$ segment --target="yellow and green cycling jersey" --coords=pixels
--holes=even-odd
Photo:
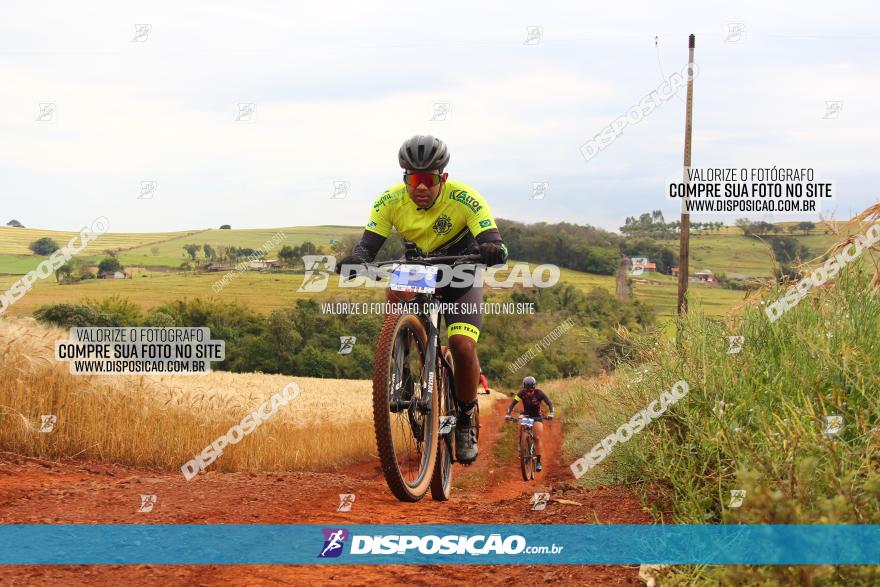
[[[425,253],[446,251],[467,240],[469,233],[475,237],[482,232],[497,228],[486,200],[477,190],[459,181],[447,180],[432,206],[421,210],[409,196],[403,182],[398,183],[381,194],[374,202],[366,229],[386,238],[391,234],[392,228],[396,229],[405,240],[413,242]]]

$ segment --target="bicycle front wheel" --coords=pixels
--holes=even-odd
[[[377,344],[373,383],[373,413],[378,452],[386,481],[393,494],[401,501],[414,502],[420,500],[428,490],[437,458],[438,420],[438,389],[434,390],[429,400],[426,393],[426,379],[428,371],[433,371],[433,365],[425,369],[425,359],[427,344],[427,332],[418,316],[411,314],[388,314],[385,319]]]
[[[521,429],[520,434],[520,445],[519,449],[521,465],[521,471],[524,481],[529,481],[533,476],[533,472],[534,462],[532,456],[532,452],[530,444],[529,434]]]
[[[438,395],[439,413],[440,417],[445,418],[446,426],[441,422],[437,446],[437,461],[430,487],[433,499],[440,501],[447,501],[451,496],[454,443],[454,427],[451,423],[457,413],[453,390],[454,383],[452,379],[454,371],[449,371],[438,361],[438,385],[435,393]],[[441,347],[441,353],[454,368],[452,354],[447,347]]]

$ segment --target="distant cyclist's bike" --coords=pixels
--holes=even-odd
[[[398,260],[368,264],[373,267],[392,265],[390,284],[391,290],[415,293],[411,301],[401,303],[401,311],[387,313],[377,342],[373,381],[373,410],[378,452],[385,478],[393,494],[401,501],[415,502],[423,498],[429,488],[435,500],[444,501],[450,499],[454,453],[454,433],[459,404],[455,394],[454,369],[451,352],[439,343],[439,312],[436,303],[439,299],[436,289],[437,265],[454,265],[479,262],[480,255],[426,257],[409,245],[405,261]],[[479,432],[478,411],[474,423]]]
[[[510,416],[506,416],[506,420],[520,423],[519,424],[518,453],[520,458],[521,471],[524,481],[534,480],[536,456],[535,458],[534,419],[523,416],[518,418]]]

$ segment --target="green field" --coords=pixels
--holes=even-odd
[[[247,247],[257,249],[268,243],[270,249],[269,258],[284,245],[295,246],[310,241],[319,247],[330,247],[330,240],[338,240],[349,235],[359,235],[363,232],[361,227],[331,226],[315,226],[311,227],[293,227],[258,229],[226,230],[210,229],[191,236],[184,236],[156,244],[148,244],[128,250],[119,256],[124,265],[135,264],[147,266],[167,266],[175,268],[190,258],[183,249],[184,244],[209,244],[216,249],[219,246]],[[278,245],[273,245],[273,236],[282,232]],[[203,253],[199,253],[198,258],[203,258]]]
[[[693,236],[690,241],[690,266],[691,272],[709,269],[716,273],[724,273],[730,276],[736,274],[749,277],[768,277],[772,275],[773,265],[770,246],[757,239],[744,237],[740,231]],[[836,235],[814,234],[807,235],[793,235],[796,240],[807,247],[812,257],[818,257],[822,255],[839,240]],[[677,251],[678,241],[665,241]],[[777,236],[793,236],[788,234],[781,234]]]
[[[0,230],[0,254],[33,256],[27,246],[32,242],[44,237],[52,238],[61,246],[66,245],[74,235],[78,237],[79,232],[7,227],[3,226]],[[117,249],[126,250],[172,238],[176,238],[199,232],[195,230],[165,233],[117,233],[109,232],[102,235],[90,244],[90,248],[95,250],[95,255],[107,249]],[[5,269],[0,266],[0,272]],[[77,238],[76,245],[80,244]]]
[[[742,302],[746,292],[742,291],[729,290],[701,283],[690,282],[688,289],[688,300],[691,307],[700,307],[705,314],[711,316],[720,316],[726,314]],[[658,319],[662,320],[674,317],[677,312],[677,283],[659,285],[651,284],[644,285],[638,284],[634,286],[635,299],[644,302],[656,311]]]
[[[33,289],[9,309],[9,314],[29,314],[42,305],[54,303],[74,303],[89,299],[105,299],[117,294],[129,298],[147,309],[182,298],[210,297],[247,304],[262,313],[293,305],[296,300],[312,298],[323,301],[333,297],[354,301],[382,300],[382,290],[370,288],[339,288],[334,274],[325,291],[320,293],[298,292],[303,280],[303,274],[258,272],[232,273],[235,277],[216,295],[212,287],[225,273],[195,273],[144,271],[131,279],[117,280],[91,280],[69,285],[58,285],[53,278],[37,281]],[[669,276],[657,276],[663,285],[635,285],[635,299],[643,300],[656,309],[660,318],[672,317],[676,303],[676,284]],[[731,291],[699,284],[691,284],[692,299],[702,304],[710,314],[723,314],[743,298],[743,292]],[[560,281],[572,284],[585,291],[598,286],[614,292],[614,277],[600,276],[562,269]],[[486,299],[508,297],[510,289],[486,290]],[[9,287],[18,277],[0,276],[0,292]],[[497,278],[502,281],[506,274],[498,271]]]
[[[54,303],[74,303],[89,299],[101,300],[117,295],[129,298],[146,309],[179,299],[214,296],[222,300],[244,303],[263,313],[268,313],[275,309],[292,306],[298,299],[312,299],[325,300],[336,297],[354,301],[381,300],[384,294],[382,288],[342,288],[338,286],[337,277],[333,274],[324,293],[297,292],[303,281],[302,273],[249,271],[242,273],[231,271],[232,279],[216,295],[212,286],[226,274],[221,272],[209,273],[168,272],[144,270],[131,279],[109,280],[90,280],[68,285],[60,285],[52,278],[35,282],[34,288],[9,309],[9,314],[29,314],[42,305]],[[600,276],[562,269],[560,279],[586,291],[597,286],[613,291],[614,281],[613,276]],[[486,299],[509,297],[510,289],[486,290]],[[0,292],[6,289],[19,277],[3,275],[0,279]],[[498,271],[495,277],[500,281],[506,279],[507,271]]]
[[[272,236],[280,232],[284,235],[278,244],[269,252],[269,256],[285,245],[295,246],[310,241],[319,246],[330,246],[330,240],[337,240],[349,235],[359,235],[363,229],[358,227],[336,226],[324,226],[229,230],[210,229],[163,233],[106,233],[90,244],[78,258],[97,263],[108,249],[119,250],[118,256],[123,266],[164,267],[176,269],[189,258],[182,246],[189,244],[245,247],[257,249],[267,242],[272,244]],[[29,252],[28,245],[39,238],[50,237],[62,246],[79,233],[70,232],[2,227],[0,231],[0,274],[24,274],[36,267],[45,258]],[[203,253],[199,253],[197,258],[204,259]]]
[[[27,315],[43,304],[81,301],[86,298],[101,299],[117,294],[130,298],[147,309],[176,299],[214,296],[247,304],[262,312],[289,306],[298,299],[313,296],[319,299],[340,296],[354,300],[379,298],[378,291],[361,288],[337,288],[333,279],[327,290],[319,294],[296,292],[302,282],[302,274],[250,272],[238,275],[217,295],[211,286],[224,275],[220,273],[197,274],[172,271],[188,258],[182,247],[187,244],[259,248],[279,232],[285,236],[269,253],[270,258],[282,245],[296,246],[308,240],[319,246],[330,247],[330,241],[361,233],[360,227],[323,226],[228,230],[211,229],[164,233],[106,233],[81,256],[97,263],[106,249],[118,249],[121,262],[128,267],[147,267],[130,280],[90,281],[61,286],[51,279],[37,282],[36,287],[10,309],[10,313]],[[772,261],[767,247],[756,239],[744,237],[738,229],[727,227],[718,232],[695,234],[691,240],[691,271],[709,269],[717,273],[768,278],[772,273]],[[28,253],[27,244],[46,235],[63,244],[77,233],[3,227],[0,231],[0,291],[4,290],[21,275],[35,268],[44,258]],[[654,308],[661,320],[675,315],[678,280],[670,276],[646,272],[645,282],[634,284],[635,298]],[[712,316],[725,314],[741,302],[745,292],[728,290],[692,282],[689,287],[691,305],[698,305]],[[614,278],[561,269],[561,280],[584,290],[598,286],[614,292]],[[812,255],[821,256],[838,238],[818,230],[807,236],[793,235],[809,248]],[[505,290],[487,291],[487,296],[508,296]],[[677,248],[677,241],[666,241],[667,245]]]

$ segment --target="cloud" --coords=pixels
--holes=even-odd
[[[16,6],[0,26],[0,73],[5,81],[0,103],[1,188],[13,197],[4,210],[29,225],[67,228],[99,213],[111,216],[116,230],[175,230],[233,221],[239,227],[331,223],[363,224],[371,198],[399,179],[395,154],[402,139],[416,132],[434,132],[454,148],[450,173],[486,194],[496,215],[525,221],[566,220],[617,228],[624,217],[652,209],[677,212],[663,197],[661,179],[680,173],[684,105],[674,97],[587,164],[577,148],[684,64],[686,29],[697,31],[700,74],[696,84],[694,164],[813,166],[841,184],[840,204],[857,210],[877,200],[869,187],[878,179],[870,149],[878,130],[871,99],[878,89],[877,50],[853,37],[873,34],[872,18],[854,20],[821,4],[807,4],[797,12],[753,1],[738,8],[748,34],[740,45],[723,42],[728,13],[702,5],[681,15],[665,6],[627,7],[521,3],[451,4],[438,11],[399,1],[378,7],[352,2],[330,5],[266,5],[256,11],[237,5],[158,3],[135,11],[109,2],[87,10],[59,3]],[[32,109],[43,100],[58,104],[54,124],[35,124]],[[237,124],[232,118],[239,101],[257,105],[254,124]],[[539,202],[528,199],[533,181],[550,181],[550,195]],[[153,200],[137,200],[141,180],[157,180],[159,188]],[[535,47],[522,44],[529,25],[542,25],[545,37]],[[330,201],[334,180],[351,181],[350,197]],[[822,119],[826,100],[844,101],[839,120]],[[152,23],[149,40],[133,44],[134,23]],[[449,102],[446,121],[429,121],[434,102]]]

